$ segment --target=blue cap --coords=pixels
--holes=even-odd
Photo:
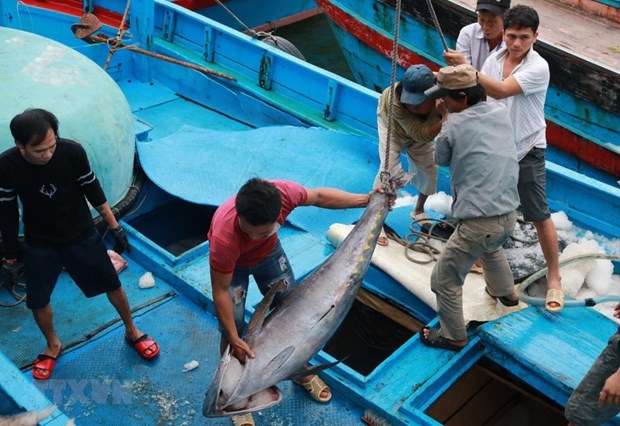
[[[402,87],[403,89],[400,98],[400,102],[405,104],[418,105],[429,99],[423,92],[433,86],[435,82],[435,78],[433,73],[426,65],[420,64],[409,66],[401,81]]]

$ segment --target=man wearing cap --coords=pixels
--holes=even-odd
[[[456,50],[449,50],[444,52],[444,60],[449,64],[453,64],[455,56],[462,55],[464,62],[458,63],[469,63],[473,65],[475,69],[480,70],[482,66],[491,53],[498,51],[504,46],[503,41],[503,17],[505,12],[510,6],[510,0],[479,0],[476,7],[477,17],[477,22],[466,26],[462,28],[457,39]]]
[[[434,84],[434,74],[426,65],[419,64],[411,66],[407,69],[401,81],[394,86],[395,93],[393,109],[393,116],[392,139],[390,146],[388,170],[393,176],[403,170],[399,159],[402,152],[406,152],[409,166],[409,173],[413,175],[411,183],[419,190],[419,196],[411,216],[417,220],[424,219],[424,204],[428,196],[436,192],[437,178],[437,170],[434,160],[434,151],[432,140],[439,132],[441,128],[442,118],[435,106],[435,101],[425,96],[423,92]],[[377,123],[379,138],[379,152],[381,165],[374,184],[375,188],[381,186],[381,173],[384,169],[391,95],[389,86],[383,92],[380,97],[377,111]],[[377,244],[387,245],[388,241],[383,231]]]
[[[478,80],[477,71],[469,64],[441,68],[437,75],[437,84],[425,92],[429,98],[442,98],[447,118],[435,140],[435,160],[438,165],[451,167],[452,215],[458,222],[456,230],[452,233],[431,274],[431,289],[436,294],[437,306],[440,328],[424,327],[420,332],[421,341],[429,346],[458,351],[468,343],[462,304],[462,287],[466,276],[475,260],[480,258],[483,268],[487,294],[507,306],[516,306],[519,302],[515,292],[513,276],[502,246],[508,239],[516,223],[516,210],[519,204],[517,185],[519,173],[512,125],[508,111],[503,105],[486,102],[486,92]]]
[[[538,36],[539,17],[535,9],[521,4],[509,9],[504,16],[504,41],[506,46],[488,57],[479,74],[480,83],[484,86],[490,101],[502,103],[508,108],[514,129],[520,170],[519,179],[519,192],[524,220],[534,224],[548,269],[547,276],[548,288],[545,309],[554,312],[561,310],[564,304],[564,298],[560,276],[557,232],[549,211],[546,195],[546,170],[545,166],[546,130],[544,107],[550,76],[548,63],[532,48]],[[455,62],[464,63],[461,58],[454,57]]]

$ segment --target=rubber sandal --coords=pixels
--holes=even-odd
[[[503,305],[507,307],[513,307],[518,305],[519,303],[519,299],[515,300],[508,299],[507,297],[503,296],[495,296],[489,293],[487,286],[486,288],[485,286],[485,292],[492,298],[498,301]]]
[[[379,236],[377,242],[378,245],[383,246],[387,246],[389,241],[386,233],[384,229],[382,228]]]
[[[38,380],[47,380],[51,377],[56,365],[59,358],[62,352],[62,347],[59,353],[56,357],[44,354],[39,354],[35,360],[33,366],[32,373],[34,378]],[[37,370],[47,370],[47,373],[42,373]]]
[[[546,309],[551,312],[558,312],[563,309],[564,303],[564,295],[563,290],[553,289],[549,289],[547,292],[545,306]],[[557,303],[559,306],[552,306],[551,303]]]
[[[331,391],[327,384],[321,379],[315,375],[310,381],[306,382],[294,381],[296,383],[304,387],[304,388],[314,400],[324,403],[328,402],[332,397]],[[324,397],[321,397],[321,392],[325,390],[328,392],[328,396]]]
[[[158,344],[148,334],[144,334],[134,341],[131,340],[127,337],[125,337],[126,342],[144,359],[152,359],[156,357],[159,353],[160,349]],[[149,354],[147,351],[152,345],[155,345],[155,350]]]
[[[425,212],[417,214],[411,211],[410,216],[418,226],[422,227],[426,226],[430,227],[431,223],[431,220],[430,222],[429,217]]]
[[[245,414],[236,416],[232,416],[232,419],[234,426],[255,426],[255,423],[253,417],[251,413],[247,413]]]
[[[431,235],[448,240],[454,231],[455,227],[447,223],[443,222],[438,222],[433,225],[429,224],[425,224],[421,226],[421,229],[427,234]]]
[[[457,352],[461,350],[464,346],[462,347],[455,344],[451,343],[451,340],[447,339],[440,335],[439,329],[431,327],[425,326],[419,332],[421,342],[429,347],[445,349]],[[429,330],[429,336],[425,338],[423,331],[425,330]]]

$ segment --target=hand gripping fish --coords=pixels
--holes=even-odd
[[[278,403],[282,398],[282,393],[274,385],[282,380],[305,376],[330,367],[335,364],[324,365],[308,368],[308,362],[326,343],[344,319],[354,301],[370,263],[379,234],[389,210],[389,199],[386,194],[375,192],[371,197],[368,206],[355,227],[331,257],[282,299],[280,303],[267,315],[270,306],[276,293],[284,289],[284,282],[273,286],[257,307],[250,321],[244,339],[256,354],[255,358],[247,358],[245,364],[240,364],[228,348],[223,355],[203,404],[203,413],[206,417],[236,415],[263,409]]]

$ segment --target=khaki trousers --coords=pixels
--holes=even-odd
[[[484,277],[489,293],[495,296],[507,296],[514,293],[514,279],[506,256],[502,246],[510,236],[516,222],[516,212],[488,218],[481,218],[461,220],[448,241],[436,264],[431,276],[431,289],[436,294],[437,306],[437,312],[441,326],[441,335],[446,338],[454,340],[467,340],[466,328],[463,315],[462,296],[462,288],[466,276],[476,259],[480,258],[484,272]]]

